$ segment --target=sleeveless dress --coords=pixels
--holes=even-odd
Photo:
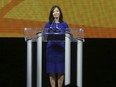
[[[65,59],[65,42],[58,42],[54,41],[50,41],[47,43],[46,52],[46,72],[49,73],[54,73],[63,74],[65,69],[64,70],[65,66],[64,68],[65,63],[64,65]],[[58,28],[56,28],[57,26],[60,30],[60,33],[63,33],[67,31],[69,32],[68,26],[66,22],[61,22],[63,23],[57,23],[59,24],[54,23],[52,24],[46,23],[45,28],[48,28],[52,27],[52,28],[54,31]],[[63,30],[66,29],[67,28],[67,30]]]

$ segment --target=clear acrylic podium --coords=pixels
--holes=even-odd
[[[84,34],[84,32],[82,28],[70,28],[70,34],[69,32],[61,33],[63,34],[56,32],[58,33],[49,32],[48,33],[48,29],[36,28],[24,28],[25,40],[27,43],[27,87],[32,87],[32,44],[33,42],[37,42],[37,70],[36,68],[37,72],[37,77],[36,82],[37,82],[36,86],[38,87],[42,87],[42,42],[46,42],[54,40],[57,41],[64,41],[65,43],[65,76],[64,85],[68,85],[72,82],[70,81],[71,75],[70,77],[71,71],[71,47],[70,49],[71,42],[77,42],[77,65],[76,63],[77,69],[77,75],[76,79],[77,79],[76,83],[77,87],[82,87],[82,73],[83,75],[82,69],[83,71],[82,66],[83,68],[82,64],[83,58],[82,59],[83,55],[82,50],[83,50]],[[43,31],[43,30],[47,30],[47,31]]]

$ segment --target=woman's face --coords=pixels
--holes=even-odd
[[[53,12],[53,17],[55,18],[59,18],[60,14],[60,12],[58,8],[56,7]]]

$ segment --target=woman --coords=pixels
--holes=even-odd
[[[64,79],[64,69],[65,53],[65,44],[66,43],[62,42],[51,41],[47,43],[46,56],[46,64],[47,72],[49,75],[50,82],[52,87],[55,87],[56,83],[55,84],[56,80],[58,83],[58,87],[62,87],[62,86]],[[46,23],[45,28],[49,28],[52,32],[58,32],[60,33],[69,32],[67,23],[63,21],[63,17],[60,7],[56,5],[54,5],[51,9],[49,17],[49,22]]]

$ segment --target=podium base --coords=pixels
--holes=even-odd
[[[78,87],[78,86],[71,84],[67,85],[63,87]]]

